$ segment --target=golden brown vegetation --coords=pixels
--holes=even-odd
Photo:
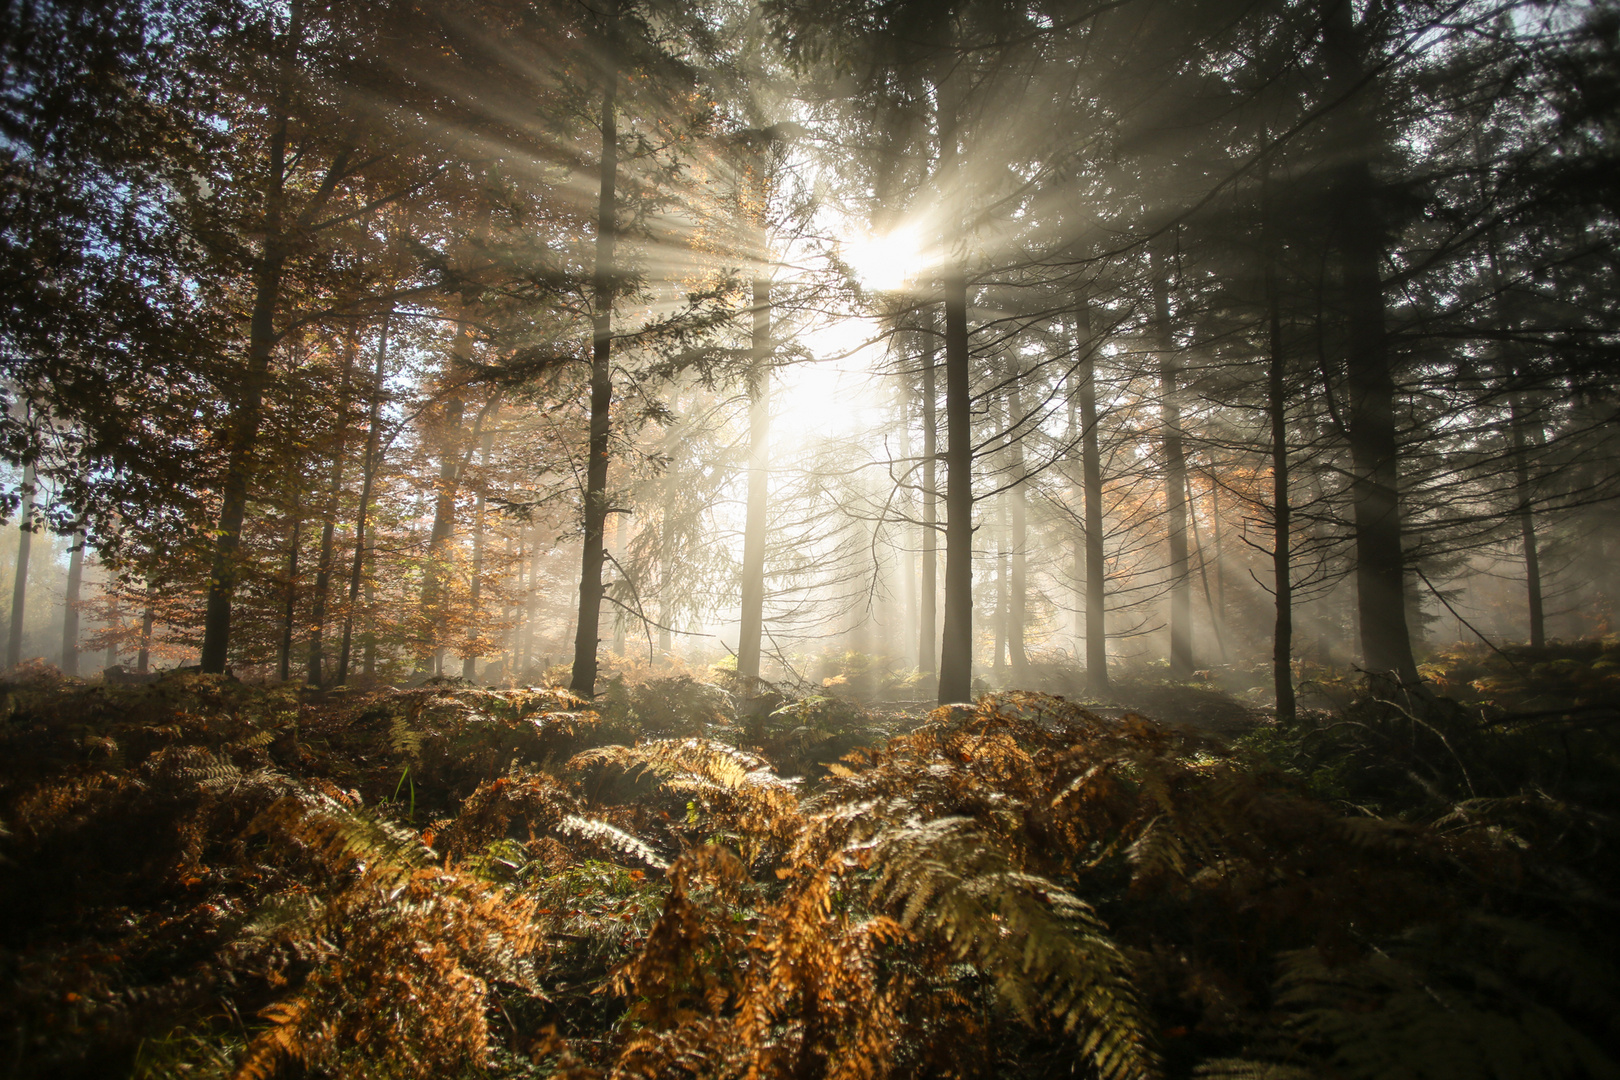
[[[823,702],[788,703],[767,717],[739,717],[718,688],[646,682],[596,710],[557,691],[481,691],[451,685],[317,698],[186,675],[141,688],[9,685],[0,737],[0,931],[4,1069],[15,1076],[282,1076],[863,1077],[906,1076],[1598,1077],[1620,1075],[1620,983],[1614,968],[1616,749],[1600,654],[1566,697],[1486,656],[1453,657],[1434,671],[1494,695],[1473,703],[1372,691],[1288,730],[1263,724],[1235,750],[1209,736],[1128,714],[1116,720],[1044,694],[1003,694],[906,724]],[[662,693],[670,714],[640,743],[624,737]],[[879,738],[842,759],[841,727]]]

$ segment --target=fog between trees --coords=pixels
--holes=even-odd
[[[328,685],[456,675],[492,684],[562,678],[583,694],[625,666],[723,663],[765,683],[851,680],[867,693],[955,702],[988,685],[1103,693],[1110,669],[1259,671],[1286,712],[1302,665],[1354,665],[1411,679],[1427,651],[1456,640],[1529,641],[1609,633],[1617,596],[1615,423],[1616,15],[1610,4],[1074,3],[447,3],[409,5],[193,0],[169,7],[45,3],[4,14],[0,215],[7,528],[0,557],[18,576],[8,662],[37,656],[82,674],[183,664]],[[72,536],[87,537],[77,597],[68,582]]]

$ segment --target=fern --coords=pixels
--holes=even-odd
[[[1106,1079],[1154,1072],[1158,1061],[1148,1045],[1149,1022],[1131,985],[1129,964],[1089,905],[1048,879],[1014,869],[996,838],[967,818],[947,818],[888,830],[877,837],[869,857],[882,869],[873,894],[877,901],[898,910],[902,927],[939,934],[956,958],[971,961],[993,979],[998,995],[1032,1026],[1048,1017],[1077,1038],[1081,1051]]]
[[[558,827],[563,831],[595,841],[603,846],[629,855],[641,862],[661,870],[667,869],[669,864],[642,840],[603,821],[571,814],[564,817]]]
[[[253,935],[298,942],[318,963],[296,993],[260,1013],[270,1024],[249,1044],[237,1074],[241,1078],[272,1076],[285,1061],[312,1065],[349,1046],[366,1050],[368,1062],[387,1075],[431,1076],[463,1064],[481,1065],[490,1047],[485,1002],[490,980],[506,981],[540,995],[534,957],[544,938],[532,901],[491,888],[473,876],[431,865],[432,852],[413,834],[380,817],[330,799],[288,797],[267,808],[249,828],[309,853],[335,874],[336,889],[319,898],[285,898],[251,924]]]
[[[1579,1077],[1620,1078],[1620,1061],[1611,1054],[1617,1036],[1614,969],[1573,944],[1539,927],[1495,916],[1473,915],[1454,928],[1422,926],[1369,951],[1355,962],[1330,966],[1316,949],[1285,953],[1277,1003],[1288,1011],[1287,1030],[1320,1047],[1334,1074],[1349,1077],[1407,1077],[1424,1080],[1487,1076],[1532,1080]]]

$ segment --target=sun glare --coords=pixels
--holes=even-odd
[[[883,234],[866,233],[844,241],[840,247],[840,257],[854,272],[863,287],[872,291],[885,292],[898,290],[915,280],[923,268],[923,256],[920,238],[914,229],[902,227]]]

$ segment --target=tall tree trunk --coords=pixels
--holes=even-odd
[[[35,504],[35,487],[36,475],[34,465],[25,465],[23,477],[23,496],[19,516],[19,536],[15,568],[13,594],[7,643],[6,668],[14,668],[20,663],[26,602],[26,595],[32,539],[32,520]]]
[[[922,366],[922,534],[919,607],[919,671],[930,675],[936,671],[938,631],[937,592],[937,395],[935,382],[937,351],[933,334],[933,323],[931,318],[923,333]]]
[[[65,588],[61,669],[65,675],[76,677],[79,671],[79,635],[80,613],[79,608],[82,585],[84,550],[87,535],[82,528],[73,533],[71,542],[70,559]]]
[[[1173,678],[1188,678],[1194,669],[1191,618],[1191,580],[1189,572],[1187,485],[1178,381],[1179,360],[1173,337],[1169,304],[1169,267],[1159,244],[1152,247],[1152,285],[1156,342],[1159,355],[1160,405],[1165,476],[1169,585],[1170,672]]]
[[[108,617],[107,624],[110,634],[104,656],[104,668],[112,668],[118,666],[120,657],[118,643],[115,635],[120,629],[121,618],[115,592],[107,589],[108,603]]]
[[[1202,588],[1209,614],[1212,631],[1222,663],[1227,663],[1230,658],[1225,640],[1224,609],[1218,607],[1211,588],[1206,555],[1199,530],[1197,516],[1198,501],[1190,486],[1190,475],[1187,493],[1188,516],[1193,552],[1196,556]]]
[[[380,443],[380,423],[386,363],[389,341],[390,315],[385,314],[380,329],[369,406],[367,441],[362,463],[362,483],[356,513],[355,546],[348,582],[347,602],[335,682],[341,686],[348,681],[355,613],[357,609],[369,540],[367,532],[368,514],[377,468]]]
[[[299,550],[303,520],[298,495],[295,490],[293,509],[293,526],[288,555],[282,639],[278,653],[278,679],[285,682],[289,677],[296,611]]]
[[[444,635],[449,621],[449,606],[446,601],[449,560],[448,549],[455,530],[455,510],[461,458],[462,418],[465,406],[464,398],[457,392],[446,400],[441,435],[441,460],[435,488],[435,510],[427,548],[420,606],[430,669],[435,676],[443,675]],[[463,321],[452,347],[453,354],[459,361],[471,345]]]
[[[232,603],[240,574],[239,555],[251,467],[262,414],[262,398],[277,337],[274,322],[280,303],[283,272],[293,238],[285,230],[287,149],[293,88],[291,75],[304,33],[304,0],[291,0],[288,30],[278,51],[281,70],[276,97],[272,105],[271,132],[268,147],[268,185],[265,196],[263,249],[254,271],[254,299],[250,315],[247,363],[242,375],[227,434],[227,464],[205,611],[200,663],[203,672],[223,674],[227,661]],[[347,151],[336,156],[313,202],[299,221],[305,224],[330,195],[348,159]]]
[[[658,648],[667,661],[672,648],[672,626],[674,615],[674,523],[676,512],[677,483],[680,443],[679,438],[670,438],[667,443],[669,450],[669,460],[663,477],[662,504],[659,544],[659,625]],[[672,428],[670,435],[674,436],[679,428]]]
[[[903,665],[916,667],[921,659],[912,655],[912,633],[920,624],[917,572],[918,566],[917,549],[909,543],[903,543],[900,561],[897,571],[901,585],[897,625],[894,637],[897,643],[897,657]],[[899,404],[900,455],[902,461],[912,461],[911,398],[911,387],[908,380],[902,376]],[[912,510],[908,503],[907,512]],[[914,659],[918,662],[909,664]]]
[[[769,470],[769,401],[771,370],[771,284],[762,273],[753,279],[752,376],[749,383],[750,403],[750,462],[741,587],[740,637],[737,658],[739,679],[746,692],[754,692],[759,677],[763,618]]]
[[[972,441],[970,406],[970,366],[965,267],[954,265],[945,274],[946,462],[946,552],[944,621],[938,699],[943,704],[970,701],[972,681]]]
[[[1510,399],[1510,423],[1515,477],[1518,494],[1517,516],[1519,520],[1526,579],[1530,645],[1535,648],[1545,647],[1545,625],[1537,533],[1534,519],[1533,492],[1527,450],[1526,423],[1517,395]]]
[[[1083,523],[1084,485],[1078,451],[1083,432],[1079,419],[1077,397],[1072,386],[1066,396],[1067,416],[1067,437],[1072,456],[1065,470],[1068,481],[1067,501],[1070,508],[1078,508],[1080,525],[1070,533],[1070,569],[1074,597],[1072,611],[1071,641],[1077,664],[1083,655],[1086,632],[1085,621],[1085,602],[1086,594],[1085,535]]]
[[[607,0],[608,27],[602,89],[600,183],[593,291],[593,354],[590,388],[589,446],[583,507],[584,532],[578,614],[570,689],[582,697],[593,698],[597,671],[597,651],[603,590],[601,574],[604,557],[605,523],[608,510],[607,480],[610,446],[612,313],[616,284],[614,248],[616,236],[616,89],[619,69],[616,51],[618,0]]]
[[[375,679],[380,657],[379,643],[376,627],[376,612],[375,579],[369,574],[365,577],[364,586],[365,609],[364,614],[364,628],[362,636],[362,676],[369,681]],[[367,551],[368,562],[372,553]]]
[[[1371,164],[1379,139],[1362,94],[1368,81],[1364,61],[1364,46],[1353,20],[1351,0],[1324,0],[1328,5],[1323,28],[1324,53],[1329,80],[1347,100],[1339,107],[1339,165],[1330,185],[1343,268],[1347,329],[1347,373],[1358,618],[1363,663],[1370,672],[1393,673],[1405,682],[1418,682],[1406,612],[1402,525],[1398,491],[1399,451],[1395,421],[1395,388],[1388,353],[1381,272],[1385,236]]]
[[[1011,571],[1009,584],[1008,633],[1010,675],[1015,688],[1026,688],[1029,677],[1029,666],[1026,645],[1027,599],[1027,531],[1025,490],[1022,478],[1024,471],[1024,456],[1021,438],[1014,440],[1010,448],[1010,462],[1015,483],[1005,494],[1010,503],[1010,542]],[[1022,397],[1019,382],[1015,381],[1010,388],[1008,400],[1009,429],[1023,421]],[[1015,373],[1015,380],[1023,378],[1021,373]]]
[[[474,512],[472,577],[470,582],[469,601],[472,635],[476,639],[479,633],[478,622],[481,616],[482,590],[485,558],[488,472],[495,434],[495,424],[499,409],[497,392],[496,403],[488,409],[489,426],[484,430],[481,442],[478,487]],[[462,677],[471,681],[475,676],[478,654],[470,648],[468,653],[463,656]]]
[[[539,575],[542,552],[539,540],[539,533],[536,529],[533,547],[530,554],[528,576],[530,585],[525,604],[525,625],[524,648],[522,662],[526,669],[533,664],[536,652],[535,643],[539,629],[540,602]],[[543,677],[545,667],[550,665],[541,665]]]
[[[1297,715],[1291,664],[1292,642],[1291,519],[1285,376],[1285,354],[1282,337],[1280,303],[1275,276],[1275,254],[1268,244],[1266,252],[1265,287],[1269,318],[1268,383],[1267,409],[1270,425],[1272,470],[1273,536],[1273,587],[1275,606],[1273,654],[1273,676],[1277,719],[1284,724],[1291,724]]]
[[[527,576],[529,558],[528,553],[528,531],[520,531],[516,547],[516,577],[512,596],[511,627],[508,634],[510,677],[515,684],[522,669],[523,636],[526,631],[526,620],[528,608],[528,598],[532,585]]]
[[[622,512],[615,515],[613,533],[614,537],[613,554],[616,574],[612,609],[613,633],[612,651],[614,655],[621,658],[625,655],[627,644],[627,622],[624,604],[630,593],[627,576],[624,572],[624,564],[630,526],[630,519],[627,513]]]
[[[1005,688],[1009,587],[1008,576],[1008,518],[1006,493],[994,496],[995,516],[995,581],[992,623],[993,636],[992,669],[993,681],[997,688]]]
[[[1106,569],[1102,505],[1102,487],[1095,377],[1096,342],[1093,336],[1089,303],[1082,297],[1076,301],[1077,347],[1080,351],[1078,379],[1084,502],[1086,666],[1087,686],[1092,694],[1105,694],[1109,688],[1106,627]]]
[[[155,618],[154,606],[156,590],[154,584],[149,580],[146,591],[146,603],[143,609],[137,657],[137,673],[144,676],[149,673],[150,661],[150,654]]]
[[[312,607],[310,644],[308,658],[307,681],[318,688],[323,682],[323,632],[334,551],[336,521],[342,488],[352,371],[356,350],[355,336],[352,329],[345,342],[337,414],[337,427],[333,448],[331,477],[324,517]]]

